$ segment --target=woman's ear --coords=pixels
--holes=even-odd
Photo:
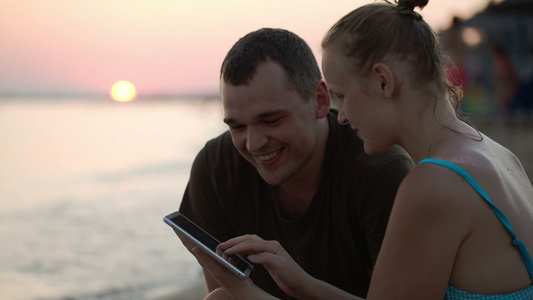
[[[393,96],[395,92],[395,89],[397,85],[394,75],[390,67],[386,63],[379,62],[374,65],[372,69],[372,82],[373,88],[377,94],[383,97],[389,98]]]

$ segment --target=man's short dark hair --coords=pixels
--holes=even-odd
[[[269,62],[274,62],[279,64],[285,71],[289,87],[295,89],[303,99],[309,99],[316,84],[321,78],[321,74],[315,57],[312,51],[305,41],[295,34],[283,29],[263,28],[246,35],[237,41],[229,51],[222,64],[220,75],[224,82],[236,86],[248,84],[255,74],[258,66],[262,63]]]

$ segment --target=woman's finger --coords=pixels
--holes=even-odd
[[[247,234],[249,235],[244,235],[240,236],[227,240],[227,241],[220,244],[219,247],[223,249],[227,249],[232,247],[236,245],[244,242],[250,240],[254,240],[258,239],[261,240],[261,238],[256,235],[251,235]]]
[[[247,255],[260,253],[267,252],[276,254],[284,251],[279,242],[275,241],[266,241],[262,239],[247,239],[226,249],[224,251],[227,255],[238,254],[245,254]]]

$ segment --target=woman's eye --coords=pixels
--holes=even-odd
[[[330,97],[331,97],[333,101],[338,100],[340,100],[344,98],[344,95],[332,93],[330,91]]]
[[[230,126],[230,129],[233,130],[240,130],[244,128],[246,126],[242,125],[234,125]]]

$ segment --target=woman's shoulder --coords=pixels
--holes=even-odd
[[[418,207],[421,213],[433,211],[439,215],[457,215],[459,211],[466,212],[474,208],[476,201],[465,201],[469,199],[477,198],[477,192],[455,171],[444,165],[440,165],[433,163],[423,163],[417,165],[406,177],[400,186],[396,200],[401,204],[402,203],[409,207]],[[460,167],[464,170],[466,166],[457,162],[450,162],[454,165]],[[448,160],[444,162],[450,163]]]
[[[442,195],[455,194],[457,191],[456,186],[462,184],[463,182],[456,172],[445,165],[452,164],[458,166],[458,164],[443,160],[438,160],[446,163],[442,165],[434,163],[419,163],[407,176],[402,183],[401,191],[413,196],[434,198]]]

